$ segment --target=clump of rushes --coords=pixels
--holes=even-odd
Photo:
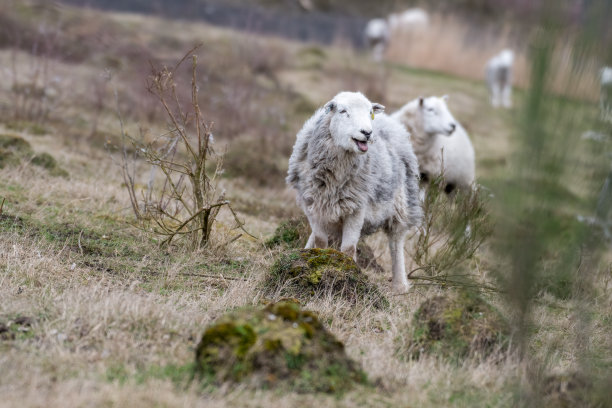
[[[467,261],[473,258],[479,247],[491,236],[493,228],[485,194],[479,187],[466,191],[462,190],[457,191],[453,196],[448,196],[444,191],[443,174],[430,182],[428,186],[423,204],[424,219],[418,233],[413,258],[418,267],[409,274],[410,278],[430,284],[448,286],[469,287],[481,289],[495,289],[491,286],[475,281],[472,276],[464,271]]]

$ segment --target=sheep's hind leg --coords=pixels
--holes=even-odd
[[[392,285],[394,293],[406,293],[410,286],[408,281],[405,268],[404,249],[405,238],[408,231],[395,231],[389,234],[389,245],[392,263]]]
[[[507,84],[505,84],[502,93],[502,103],[505,108],[510,108],[512,107],[512,103],[511,98],[512,90],[511,85]]]

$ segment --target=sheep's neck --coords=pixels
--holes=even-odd
[[[411,135],[411,140],[414,152],[418,155],[418,154],[427,152],[434,143],[438,135],[427,135],[423,130],[416,126],[408,124],[406,126]]]

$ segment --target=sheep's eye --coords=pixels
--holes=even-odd
[[[348,112],[344,109],[343,109],[338,113],[345,114]]]

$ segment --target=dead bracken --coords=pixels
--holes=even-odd
[[[424,354],[440,355],[453,359],[463,358],[468,356],[482,358],[490,356],[507,348],[509,329],[497,311],[476,294],[465,291],[461,291],[433,297],[423,302],[414,315],[413,324],[413,336],[408,345],[408,355],[413,358],[417,358]]]
[[[268,387],[283,387],[300,392],[340,392],[348,389],[355,384],[363,384],[367,382],[365,375],[356,363],[346,355],[343,344],[334,337],[321,323],[315,313],[302,310],[297,303],[288,301],[270,304],[264,308],[249,308],[223,316],[212,325],[206,329],[196,351],[196,370],[203,381],[217,384],[226,383],[242,383],[255,388]]]
[[[370,282],[368,278],[351,258],[340,252],[331,248],[323,249],[313,248],[315,249],[293,250],[282,253],[264,282],[265,292],[269,295],[276,295],[292,297],[305,301],[317,296],[330,295],[337,299],[343,299],[352,304],[364,303],[380,309],[388,307],[389,303],[374,283]]]

